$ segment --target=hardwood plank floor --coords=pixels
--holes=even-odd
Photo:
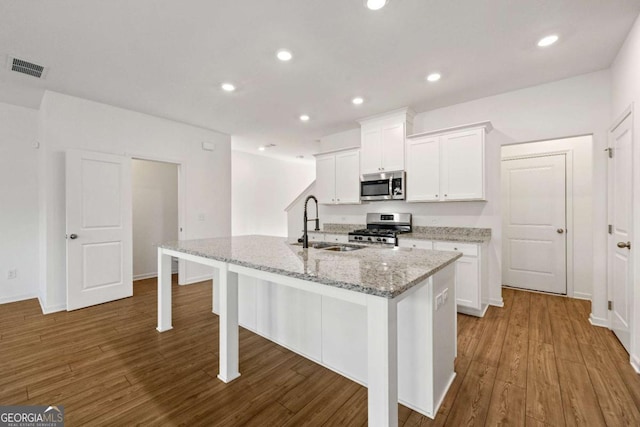
[[[175,329],[162,334],[156,333],[156,292],[155,279],[135,282],[134,297],[81,310],[42,315],[36,299],[0,306],[0,405],[37,404],[64,404],[67,425],[114,425],[297,426],[301,425],[360,426],[367,425],[367,389],[242,328],[240,334],[240,368],[243,376],[228,385],[216,380],[218,357],[218,318],[210,311],[211,282],[173,288]],[[458,357],[455,364],[457,376],[435,419],[429,419],[405,407],[399,407],[399,426],[521,426],[640,425],[640,378],[628,364],[628,355],[611,332],[588,324],[589,302],[507,289],[503,289],[505,308],[490,307],[483,319],[458,314]]]

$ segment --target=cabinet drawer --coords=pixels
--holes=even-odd
[[[400,239],[398,243],[398,247],[412,248],[432,250],[433,248],[433,241],[422,240]]]
[[[310,232],[309,231],[308,236],[309,241],[324,241],[325,239],[325,235],[322,233],[314,233]]]
[[[324,235],[325,239],[323,239],[327,242],[329,242],[348,243],[348,235],[336,234],[326,234]]]
[[[477,244],[462,243],[452,242],[435,242],[434,249],[438,250],[447,251],[457,251],[461,252],[466,256],[472,256],[477,257],[479,252]]]

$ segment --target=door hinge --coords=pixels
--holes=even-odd
[[[608,156],[609,158],[613,158],[613,156],[614,148],[610,147],[609,148],[605,148],[607,149],[603,150],[608,152]]]
[[[608,234],[613,234],[613,226],[614,225],[610,224],[608,226]]]
[[[608,310],[612,310],[613,305],[612,301],[608,301]]]

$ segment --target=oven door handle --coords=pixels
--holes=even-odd
[[[389,193],[388,193],[390,198],[392,199],[393,197],[393,178],[390,177],[389,180]]]

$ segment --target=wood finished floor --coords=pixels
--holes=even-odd
[[[155,279],[135,283],[135,297],[81,310],[42,315],[36,300],[0,305],[0,405],[35,404],[64,404],[67,426],[96,425],[296,426],[301,425],[366,426],[367,389],[242,328],[240,335],[241,378],[227,385],[217,380],[218,318],[210,312],[211,288],[209,283],[174,288],[174,329],[162,334],[156,333],[156,298]],[[544,426],[640,426],[640,378],[628,364],[628,356],[611,332],[588,324],[589,302],[504,289],[505,308],[491,307],[483,319],[459,315],[457,377],[434,421],[400,405],[400,426]]]

